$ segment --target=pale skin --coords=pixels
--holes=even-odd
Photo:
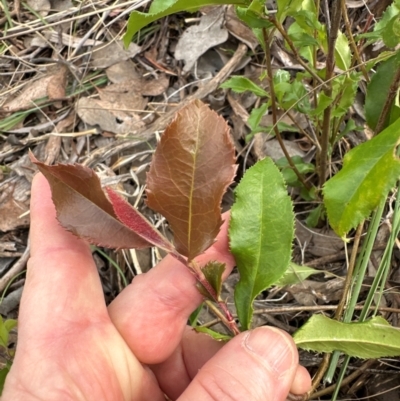
[[[171,400],[187,401],[283,401],[289,392],[300,395],[310,389],[310,377],[306,370],[298,364],[298,353],[290,336],[275,328],[265,327],[242,333],[225,345],[205,335],[196,333],[186,326],[188,316],[202,301],[191,272],[172,257],[167,257],[148,273],[139,276],[106,308],[100,280],[87,243],[78,239],[60,227],[56,219],[47,181],[39,173],[33,181],[31,208],[31,256],[19,314],[19,339],[14,363],[7,378],[1,401],[163,401],[166,393]],[[228,251],[227,226],[225,222],[214,246],[197,260],[202,264],[210,259],[227,263],[229,272],[235,263]]]

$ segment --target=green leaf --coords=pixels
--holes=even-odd
[[[270,158],[266,158],[258,162],[248,170],[235,191],[235,202],[232,207],[229,234],[231,251],[235,258],[240,275],[240,280],[235,289],[235,302],[240,323],[243,330],[249,329],[252,320],[253,310],[252,304],[255,297],[282,277],[289,265],[291,253],[291,246],[294,234],[294,217],[291,200],[288,194],[281,174]]]
[[[219,299],[221,293],[222,285],[222,275],[226,267],[225,263],[221,263],[216,261],[209,261],[203,268],[202,266],[202,271],[207,281],[211,286],[214,290]],[[197,285],[200,292],[208,298],[211,298],[206,288],[202,284],[198,283]]]
[[[255,29],[260,29],[264,28],[268,29],[274,26],[273,25],[273,24],[258,13],[257,13],[249,8],[239,7],[237,7],[236,10],[237,15],[239,19],[246,23],[250,28]]]
[[[392,48],[396,47],[400,42],[400,16],[398,15],[394,17],[393,17],[385,27],[385,28],[382,33],[382,38],[384,42],[387,47]]]
[[[252,131],[255,131],[259,125],[268,108],[268,104],[269,103],[265,102],[258,108],[254,108],[251,112],[247,122]]]
[[[303,30],[309,34],[313,35],[315,32],[324,29],[323,25],[318,21],[316,11],[311,11],[305,10],[303,9],[293,15],[294,18],[297,23]],[[313,2],[313,6],[315,9],[315,6]]]
[[[350,68],[352,56],[347,37],[343,33],[339,31],[335,46],[335,57],[336,65],[342,70],[346,71]]]
[[[9,319],[5,321],[3,321],[3,319],[0,315],[0,346],[2,346],[5,348],[7,348],[9,340],[9,332],[14,328],[17,326],[17,321],[13,319]]]
[[[330,106],[332,104],[333,100],[332,98],[327,96],[322,92],[321,92],[318,97],[318,106],[314,109],[309,112],[310,115],[315,116],[320,116],[326,108]]]
[[[344,158],[343,169],[326,183],[323,190],[326,209],[331,226],[339,236],[343,236],[351,229],[355,227],[375,209],[393,186],[400,175],[400,162],[395,153],[400,138],[400,119],[395,122],[377,136],[351,150]]]
[[[291,262],[288,269],[284,274],[274,285],[279,286],[293,285],[301,282],[307,279],[311,275],[324,273],[320,270],[314,269],[310,267],[298,265],[293,262]]]
[[[307,114],[311,111],[311,107],[307,90],[302,82],[296,80],[290,84],[290,89],[286,91],[283,97],[282,102],[282,107],[287,110],[294,106],[296,110],[302,113]],[[287,85],[289,84],[284,83],[283,83],[277,85]]]
[[[10,370],[11,366],[12,365],[8,362],[7,362],[5,367],[0,370],[0,395],[2,394],[6,378]]]
[[[368,86],[365,103],[365,110],[366,120],[371,129],[375,129],[378,122],[384,106],[386,102],[388,92],[397,72],[400,67],[400,51],[396,55],[380,63]],[[388,122],[386,121],[386,127]]]
[[[204,304],[202,303],[199,307],[194,310],[189,317],[188,322],[191,327],[196,327],[198,323],[198,318],[203,308]]]
[[[287,185],[294,186],[303,186],[299,181],[297,176],[290,165],[285,156],[276,161],[276,165],[281,169],[281,172]],[[309,173],[314,172],[315,168],[313,164],[305,163],[300,156],[292,156],[292,160],[299,172],[303,175]]]
[[[210,336],[214,339],[218,341],[229,341],[233,338],[232,337],[224,334],[219,333],[208,328],[200,326],[198,326],[193,329],[197,332],[208,334]]]
[[[396,0],[388,7],[387,7],[380,20],[380,21],[375,24],[374,28],[374,32],[378,32],[379,34],[379,39],[382,34],[382,33],[391,20],[398,15],[399,15],[400,11],[400,1]]]
[[[375,317],[366,322],[358,323],[344,323],[330,319],[322,315],[314,315],[305,325],[294,334],[293,338],[297,346],[306,350],[312,350],[318,352],[331,353],[336,350],[340,351],[350,356],[361,358],[377,358],[395,356],[400,355],[400,330],[391,326],[386,320],[381,317]]]
[[[334,97],[340,93],[339,101],[333,109],[332,112],[332,117],[341,117],[347,113],[348,113],[350,107],[354,104],[354,100],[357,92],[359,82],[362,76],[361,73],[352,72],[344,76],[335,80],[333,87],[334,89]]]
[[[306,34],[301,26],[297,22],[293,22],[290,26],[287,32],[290,38],[298,50],[299,54],[308,61],[312,64],[313,57],[313,53],[312,48],[310,45],[310,41],[309,42],[310,35]],[[312,44],[311,45],[314,45],[314,41]]]
[[[243,0],[163,0],[159,1],[154,1],[150,8],[149,13],[145,13],[134,11],[131,13],[128,21],[127,30],[123,38],[125,46],[129,45],[134,35],[141,29],[147,25],[163,17],[183,11],[193,12],[204,6],[222,5],[229,4],[240,5],[244,6],[248,5],[249,1]]]
[[[312,228],[317,226],[318,222],[319,222],[322,215],[325,215],[325,210],[322,204],[320,204],[310,212],[305,221],[307,226]]]
[[[227,89],[232,89],[233,91],[238,93],[242,93],[246,91],[249,91],[260,97],[269,97],[269,95],[266,91],[256,84],[247,78],[242,76],[233,76],[222,84],[219,87]]]
[[[276,17],[278,21],[283,22],[286,17],[287,16],[291,16],[296,12],[300,10],[303,2],[303,0],[277,0],[277,8],[278,8],[276,16]]]
[[[249,5],[248,9],[259,14],[262,14],[265,8],[265,1],[263,0],[252,0],[250,5]]]

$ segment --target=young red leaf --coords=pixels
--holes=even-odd
[[[78,164],[72,165],[61,165],[49,166],[39,161],[30,153],[31,161],[35,164],[48,180],[52,193],[52,198],[56,208],[57,218],[63,227],[77,236],[97,245],[112,248],[145,248],[151,246],[151,244],[120,222],[114,212],[113,207],[103,191],[99,179],[93,170]]]
[[[126,226],[146,240],[150,243],[169,252],[174,252],[175,250],[174,246],[148,221],[131,205],[123,198],[110,188],[106,188],[107,193],[113,207],[115,213],[119,220]]]
[[[206,105],[199,100],[195,100],[179,112],[172,123],[166,129],[156,150],[147,178],[147,203],[149,207],[163,215],[168,221],[174,233],[174,240],[177,251],[191,260],[212,245],[222,223],[220,205],[224,192],[233,179],[236,170],[234,152],[234,148],[229,135],[229,128],[226,122]]]
[[[222,288],[222,275],[226,267],[225,263],[223,263],[216,261],[209,261],[203,268],[202,266],[202,271],[206,280],[211,287],[214,291],[219,301]],[[211,300],[216,301],[212,297],[208,290],[202,283],[198,282],[197,287],[202,295]]]

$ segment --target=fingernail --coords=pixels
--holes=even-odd
[[[285,333],[278,329],[270,327],[260,327],[249,332],[244,340],[245,347],[252,353],[262,358],[270,368],[280,375],[295,366],[296,360],[295,350],[290,340]]]

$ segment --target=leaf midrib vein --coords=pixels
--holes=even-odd
[[[196,133],[197,131],[195,150],[193,158],[193,166],[191,182],[190,190],[189,195],[189,205],[188,228],[188,242],[187,247],[189,254],[190,252],[191,237],[192,221],[192,211],[193,201],[192,203],[193,198],[194,186],[195,176],[197,157],[199,144],[200,128],[200,117],[199,115],[197,119],[197,122]]]

